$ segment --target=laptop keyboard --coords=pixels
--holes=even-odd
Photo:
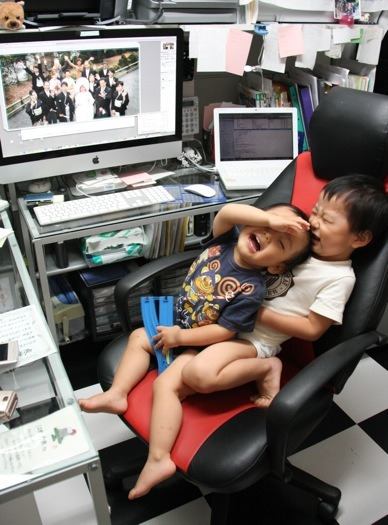
[[[227,176],[238,177],[238,178],[245,177],[253,176],[268,177],[276,177],[279,173],[279,168],[270,166],[256,166],[252,165],[246,166],[240,164],[233,167],[223,167],[223,171]]]

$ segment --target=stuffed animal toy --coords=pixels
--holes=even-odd
[[[0,29],[5,29],[9,30],[14,31],[21,29],[25,29],[24,23],[24,1],[20,1],[16,2],[0,2]]]

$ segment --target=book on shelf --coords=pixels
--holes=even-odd
[[[190,217],[188,216],[184,216],[182,222],[182,227],[179,240],[179,252],[180,252],[184,251],[189,221]]]
[[[368,76],[364,76],[355,74],[349,74],[348,77],[348,86],[346,87],[364,91],[368,91],[369,87],[370,80]]]
[[[281,81],[277,81],[273,80],[272,83],[273,95],[273,99],[274,107],[291,107],[292,103],[289,91],[285,83]]]
[[[347,87],[349,70],[338,66],[328,65],[316,64],[313,70],[314,74],[315,74],[321,78],[328,84],[331,86],[336,86]]]
[[[314,72],[304,70],[291,66],[287,71],[289,78],[298,84],[298,86],[309,86],[310,88],[312,101],[314,110],[318,106],[319,102],[319,94],[321,90],[318,79],[322,77],[314,71]]]
[[[299,93],[299,97],[304,123],[305,129],[308,136],[309,125],[312,114],[314,110],[312,98],[311,91],[309,86],[300,86],[298,89]]]
[[[245,106],[250,107],[271,107],[271,101],[272,93],[267,91],[259,91],[253,88],[244,85],[240,83],[238,86],[238,93],[239,103]]]
[[[171,219],[147,225],[146,233],[150,240],[150,245],[146,258],[153,259],[170,255],[183,251],[185,247],[186,231],[187,233],[188,216],[184,216],[176,219]],[[188,208],[193,204],[189,201],[184,203],[170,203],[163,206],[163,211]]]
[[[160,241],[157,253],[156,254],[156,258],[160,257],[164,257],[166,254],[166,244],[167,232],[166,234],[167,226],[169,221],[163,221],[161,225],[160,237]]]
[[[298,89],[296,84],[290,83],[288,87],[290,94],[293,107],[297,108],[298,132],[298,152],[301,153],[308,150],[308,139],[303,117],[302,112],[300,105]]]
[[[278,73],[273,76],[273,82],[281,82],[287,87],[290,97],[291,105],[297,109],[298,137],[298,152],[301,153],[308,150],[308,139],[301,107],[298,88],[298,84],[294,81],[290,79],[287,75]]]

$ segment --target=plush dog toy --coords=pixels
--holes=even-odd
[[[16,2],[0,2],[0,28],[9,30],[14,31],[21,29],[25,29],[24,23],[24,1],[20,1]]]

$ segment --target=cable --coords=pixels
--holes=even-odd
[[[214,167],[210,168],[206,168],[206,167],[200,165],[191,158],[191,156],[184,152],[178,157],[178,160],[181,160],[183,165],[183,160],[185,159],[192,163],[195,167],[201,171],[208,173],[218,173],[217,169]],[[187,166],[184,167],[188,167],[188,164]]]
[[[248,66],[250,65],[245,66],[244,71],[246,72],[250,72],[259,73],[261,78],[261,88],[263,91],[264,80],[262,68],[262,66],[261,66],[264,50],[266,35],[266,33],[260,33],[262,37],[263,42],[259,53],[257,61],[259,63],[255,66]]]
[[[146,20],[128,19],[123,19],[123,23],[126,24],[140,24],[149,25],[155,23],[163,16],[164,12],[162,5],[161,0],[157,0],[159,5],[158,11],[154,17],[150,20]]]
[[[75,185],[77,191],[83,195],[87,197],[91,197],[93,195],[84,192],[83,189],[82,191],[77,183],[76,186]]]
[[[122,19],[121,16],[122,15],[120,15],[108,20],[99,20],[95,22],[95,25],[108,25],[113,23],[118,22]]]
[[[206,159],[206,155],[203,144],[202,143],[200,140],[194,138],[192,139],[191,139],[186,143],[191,144],[189,143],[194,142],[198,143],[201,148],[202,152],[202,158],[205,159]]]
[[[157,160],[156,162],[155,160],[151,168],[147,169],[148,173],[151,173],[154,168],[155,168],[157,164]]]

